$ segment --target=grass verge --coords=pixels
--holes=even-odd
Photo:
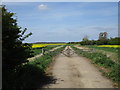
[[[81,55],[86,57],[90,59],[93,64],[96,64],[100,69],[101,67],[106,69],[101,69],[101,70],[104,74],[106,76],[112,80],[116,83],[117,83],[116,87],[118,87],[118,85],[120,82],[120,63],[118,63],[120,62],[116,63],[105,55],[99,52],[96,52],[84,51],[75,47],[72,47],[78,55]]]

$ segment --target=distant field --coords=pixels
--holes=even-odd
[[[33,48],[33,54],[34,56],[38,54],[42,53],[42,48]],[[51,46],[53,45],[44,47],[44,50],[47,51],[51,49],[57,47],[55,46]]]
[[[36,48],[45,47],[51,45],[51,46],[54,45],[67,45],[64,43],[58,43],[54,44],[32,44],[32,48]]]
[[[33,51],[34,53],[33,54],[34,56],[41,53],[42,51],[43,46],[45,51],[46,49],[47,51],[59,45],[67,45],[64,43],[58,43],[54,44],[32,44]]]
[[[87,47],[92,48],[93,48],[106,51],[115,53],[119,53],[118,52],[120,49],[120,45],[87,45]]]
[[[99,45],[96,47],[107,47],[116,48],[120,48],[120,45]]]

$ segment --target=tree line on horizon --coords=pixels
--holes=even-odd
[[[81,40],[83,41],[77,42],[70,42],[67,44],[74,44],[87,45],[120,45],[120,37],[116,37],[112,38],[113,37],[108,38],[107,36],[107,32],[101,32],[99,35],[99,36],[98,40],[89,40],[88,36],[86,36]]]

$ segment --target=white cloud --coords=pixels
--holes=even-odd
[[[38,6],[39,10],[47,10],[48,9],[47,5],[43,4],[41,4]]]

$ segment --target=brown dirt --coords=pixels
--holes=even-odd
[[[74,54],[70,57],[65,56],[67,55],[61,54],[55,59],[55,60],[54,64],[50,71],[52,75],[56,80],[56,82],[54,83],[49,84],[43,87],[46,88],[113,88],[113,83],[108,79],[101,75],[103,74],[92,64],[90,62],[87,58],[80,56],[76,55],[78,54]]]

